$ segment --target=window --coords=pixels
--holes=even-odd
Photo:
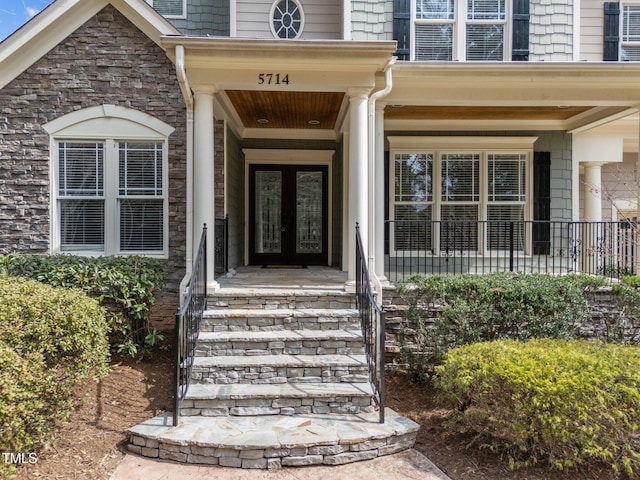
[[[295,0],[277,0],[272,6],[270,15],[271,29],[273,34],[276,38],[287,39],[294,39],[299,37],[302,31],[304,23],[304,15],[300,4]]]
[[[524,221],[531,219],[531,165],[533,137],[498,138],[450,137],[389,137],[392,163],[391,188],[392,251],[428,251],[435,253],[450,249],[481,254],[488,250],[505,250],[509,248],[509,238],[515,238],[515,248],[520,251],[529,250],[525,236]],[[505,226],[514,221],[515,235],[511,237],[505,235]]]
[[[622,4],[622,10],[621,21],[620,56],[620,61],[640,61],[640,4]]]
[[[414,15],[414,34],[410,36],[414,41],[414,60],[437,61],[465,60],[470,61],[505,61],[505,40],[507,36],[507,16],[505,0],[416,0]]]
[[[63,252],[98,253],[102,254],[131,253],[163,254],[165,250],[166,201],[164,143],[149,141],[119,141],[109,139],[97,141],[59,141],[57,146],[58,158],[58,182],[57,208],[59,219],[59,249]]]
[[[147,0],[147,3],[151,5],[157,12],[164,16],[168,18],[186,18],[186,0]]]

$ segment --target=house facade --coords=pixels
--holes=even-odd
[[[640,2],[505,0],[58,0],[0,44],[0,253],[150,254],[167,261],[171,293],[187,278],[204,223],[215,240],[208,243],[209,288],[217,289],[214,272],[243,265],[326,265],[355,274],[355,227],[358,223],[371,268],[380,279],[395,280],[397,271],[421,262],[440,262],[452,245],[468,258],[486,258],[491,252],[517,249],[525,258],[563,254],[567,247],[555,230],[528,228],[528,223],[614,220],[636,216],[640,89]],[[497,223],[516,224],[515,234],[504,236]],[[225,243],[226,259],[215,253]]]

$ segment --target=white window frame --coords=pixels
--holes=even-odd
[[[274,24],[274,17],[276,9],[282,0],[275,0],[272,5],[270,9],[269,16],[269,22],[270,30],[275,39],[282,39],[279,36]],[[305,15],[304,10],[300,1],[296,0],[288,0],[292,3],[295,4],[300,13],[300,26],[295,37],[289,39],[297,39],[301,37],[303,33],[305,24]]]
[[[187,17],[187,0],[182,0],[182,14],[178,15],[164,15],[163,14],[164,18],[171,19],[186,19]],[[146,0],[147,3],[153,7],[154,7],[154,1],[156,0]]]
[[[51,191],[50,200],[51,222],[50,249],[51,253],[70,253],[87,256],[110,255],[143,255],[156,258],[168,258],[169,217],[168,146],[168,139],[175,128],[149,115],[129,108],[110,105],[104,105],[76,111],[45,124],[43,128],[49,133],[51,158],[50,165]],[[85,143],[104,143],[104,196],[105,200],[104,237],[104,247],[102,251],[93,250],[61,251],[61,242],[59,198],[59,169],[58,146],[63,142]],[[130,198],[119,194],[119,150],[118,146],[120,142],[153,142],[162,144],[162,174],[163,196],[144,196],[148,199],[154,198],[163,201],[163,243],[162,250],[146,251],[123,251],[119,248],[120,226],[119,203],[122,198]]]
[[[640,39],[636,41],[630,41],[625,39],[624,28],[627,18],[625,14],[626,7],[637,7],[640,11],[640,2],[620,2],[620,10],[619,43],[619,57],[620,61],[631,61],[635,62],[640,61]],[[624,46],[635,47],[638,51],[637,58],[630,60],[624,58]],[[638,15],[638,29],[640,32],[640,15]]]
[[[395,205],[410,204],[412,202],[397,202],[395,198],[395,163],[396,155],[420,154],[433,156],[432,201],[428,202],[431,206],[431,221],[441,221],[441,206],[453,204],[442,200],[442,156],[448,154],[480,154],[480,172],[478,212],[478,221],[487,221],[487,207],[493,204],[506,205],[510,204],[521,205],[523,202],[490,202],[488,188],[488,158],[490,154],[510,154],[525,155],[526,168],[524,212],[524,221],[531,221],[533,217],[533,145],[538,137],[402,137],[388,136],[390,146],[389,185],[389,218],[392,223],[395,219]],[[394,227],[390,231],[390,256],[416,255],[427,256],[432,252],[421,250],[397,250],[395,246]],[[478,228],[477,251],[468,251],[464,254],[481,256],[489,254],[488,243],[484,229]],[[433,255],[437,257],[440,253],[439,228],[431,233]],[[532,250],[532,239],[530,233],[527,234],[524,251],[517,254],[529,255]],[[491,250],[494,255],[501,250]],[[462,202],[468,204],[474,202]]]
[[[503,52],[502,61],[509,61],[511,57],[512,27],[511,1],[505,0],[505,16],[504,20],[471,20],[467,19],[467,0],[454,0],[454,18],[450,20],[440,19],[417,19],[417,5],[416,1],[411,1],[411,60],[416,61],[416,25],[430,25],[451,24],[453,29],[452,40],[452,57],[451,61],[466,61],[466,35],[467,25],[474,24],[503,24],[504,28],[503,33]]]

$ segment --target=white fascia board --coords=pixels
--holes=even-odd
[[[0,44],[0,89],[5,86],[41,58],[110,3],[161,47],[160,36],[165,35],[180,34],[177,30],[142,0],[56,0]]]

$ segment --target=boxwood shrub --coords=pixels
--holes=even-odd
[[[67,419],[73,408],[73,388],[78,382],[88,378],[99,379],[106,375],[109,354],[108,329],[104,308],[94,299],[88,297],[80,290],[55,288],[27,279],[0,275],[0,452],[34,452],[47,441],[59,422]],[[9,474],[10,466],[0,461],[0,475]]]
[[[163,265],[159,260],[142,256],[110,257],[86,257],[67,255],[7,255],[0,257],[0,273],[29,278],[52,286],[81,289],[90,296],[95,298],[108,309],[112,344],[121,353],[127,353],[134,356],[140,353],[147,354],[162,336],[149,325],[149,312],[155,300],[155,292],[164,285],[164,272]]]
[[[566,470],[596,462],[609,464],[617,474],[632,475],[640,473],[640,347],[575,340],[540,339],[523,342],[508,340],[478,343],[450,350],[433,380],[441,405],[457,410],[452,422],[457,428],[477,434],[473,443],[504,454],[513,468],[545,463],[559,470]]]

